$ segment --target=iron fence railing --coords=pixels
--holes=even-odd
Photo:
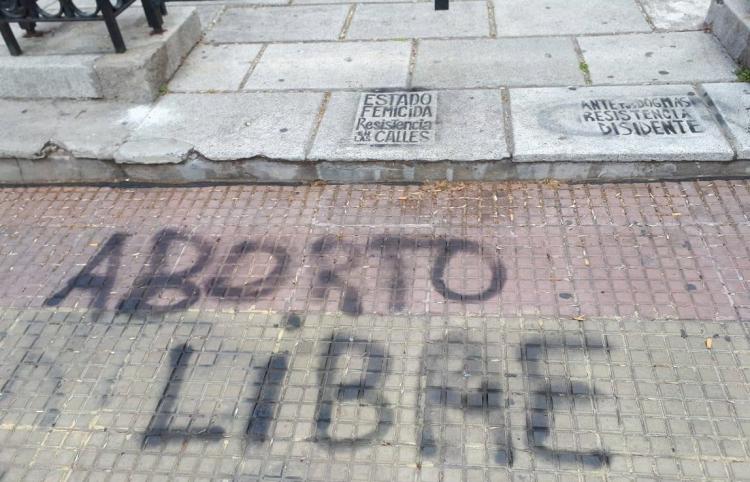
[[[26,32],[25,36],[32,37],[40,35],[36,30],[36,23],[44,22],[104,21],[116,52],[121,53],[127,50],[116,19],[122,12],[135,2],[135,0],[116,0],[114,4],[107,0],[96,0],[95,5],[88,9],[77,6],[74,0],[59,0],[51,6],[41,7],[36,0],[0,0],[0,32],[11,55],[21,55],[22,51],[9,24],[18,23]],[[167,12],[163,0],[141,0],[148,24],[152,29],[152,33],[163,33],[163,17]]]

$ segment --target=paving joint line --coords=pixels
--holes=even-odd
[[[655,25],[652,18],[648,13],[642,0],[634,0],[635,4],[639,9],[649,27],[655,32],[658,30]]]
[[[730,130],[726,120],[716,106],[712,98],[704,88],[702,83],[696,83],[692,85],[696,92],[697,96],[701,99],[716,122],[720,131],[729,144],[733,152],[733,160],[738,160],[741,149],[740,143],[736,136]]]
[[[240,83],[238,90],[232,92],[242,92],[250,77],[260,62],[262,57],[265,52],[267,48],[268,44],[264,43],[252,61],[248,70],[243,77]]]
[[[515,154],[515,141],[513,132],[512,111],[510,92],[509,88],[500,88],[501,103],[503,107],[503,120],[505,141],[509,156],[512,160]]]
[[[497,28],[495,11],[494,4],[492,0],[487,0],[487,9],[489,25],[489,32],[490,38],[497,38]]]
[[[678,85],[693,87],[697,84],[692,84],[688,81],[668,81],[664,82],[642,83],[593,83],[588,85],[583,82],[579,84],[501,84],[489,86],[446,86],[426,85],[420,86],[430,90],[443,91],[503,90],[501,89],[514,90],[544,88],[557,88],[561,89],[571,87],[589,88],[608,87],[653,87]],[[403,90],[403,86],[374,87],[368,86],[348,88],[299,88],[277,89],[251,89],[229,90],[197,90],[193,91],[181,90],[170,90],[169,95],[199,95],[256,93],[260,94],[279,93],[309,93],[342,92],[358,92],[374,90],[381,92],[394,92]],[[726,83],[727,80],[700,81],[701,85],[707,84]]]
[[[304,159],[308,159],[312,150],[329,103],[332,93],[329,91],[324,93],[310,133],[309,140],[305,147],[303,155]]]
[[[575,34],[564,33],[549,35],[512,35],[508,36],[502,35],[491,37],[490,35],[442,36],[417,37],[421,40],[438,41],[490,40],[499,42],[505,40],[512,40],[556,39],[574,37],[583,38],[614,37],[622,36],[649,35],[655,36],[685,33],[702,33],[702,30],[691,30],[671,31],[664,32],[636,31],[623,31],[615,33],[608,32]],[[202,43],[215,44],[255,44],[264,43],[277,44],[320,43],[352,43],[385,42],[401,42],[405,41],[403,37],[391,37],[387,38],[333,39],[328,38],[301,40],[268,40],[246,41],[206,41]],[[285,5],[278,5],[274,8],[285,8]]]
[[[575,36],[571,38],[576,56],[579,62],[579,69],[583,75],[585,84],[589,86],[593,85],[589,65],[585,57],[582,49],[579,43],[577,38]]]
[[[354,17],[358,4],[354,3],[356,4],[351,5],[347,12],[346,16],[338,37],[338,40],[345,40]]]
[[[406,86],[407,90],[411,90],[413,87],[414,74],[416,70],[417,57],[418,53],[419,45],[419,39],[412,39],[411,42],[410,54],[407,73]]]

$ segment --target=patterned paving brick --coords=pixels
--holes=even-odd
[[[15,474],[52,476],[112,474],[119,477],[294,478],[313,480],[465,480],[512,476],[627,476],[696,478],[730,477],[738,462],[747,461],[748,385],[744,365],[750,346],[741,324],[688,321],[545,320],[455,316],[303,315],[291,325],[289,314],[202,311],[155,316],[45,309],[3,312],[1,320],[9,328],[2,343],[0,366],[5,381],[0,400],[0,436],[3,442],[3,467]],[[714,342],[711,351],[704,346],[707,335]]]
[[[747,280],[750,276],[748,205],[750,196],[748,181],[718,181],[694,183],[591,185],[518,184],[468,184],[412,186],[231,186],[136,189],[47,187],[0,190],[0,274],[0,306],[19,309],[48,306],[115,309],[126,301],[129,309],[168,308],[170,304],[195,309],[289,309],[322,312],[357,310],[363,313],[444,314],[564,317],[581,315],[673,319],[747,320],[750,315]],[[97,275],[75,279],[83,269]]]
[[[536,479],[679,480],[740,479],[748,463],[750,345],[745,322],[750,319],[750,242],[750,181],[726,181],[606,185],[510,184],[439,184],[419,186],[228,186],[177,188],[39,187],[0,189],[0,473],[5,480],[198,479],[290,480],[473,480]]]

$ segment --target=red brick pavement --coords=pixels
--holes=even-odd
[[[237,186],[130,188],[94,187],[40,187],[0,189],[0,307],[24,308],[51,305],[133,310],[242,309],[298,310],[312,312],[444,314],[562,317],[638,317],[644,319],[750,320],[750,181],[732,181],[590,185],[559,185],[552,183],[441,184],[422,186]],[[95,260],[94,276],[75,276]]]

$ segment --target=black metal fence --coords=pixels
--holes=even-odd
[[[39,6],[37,0],[0,0],[0,31],[8,49],[13,56],[21,55],[22,51],[9,24],[18,23],[26,32],[25,36],[32,37],[40,35],[35,30],[37,22],[58,22],[91,21],[103,20],[107,28],[116,52],[121,53],[126,51],[126,47],[116,19],[118,15],[135,2],[135,0],[116,0],[114,4],[109,0],[96,0],[96,7],[91,11],[87,11],[77,6],[73,0],[57,0],[56,6],[43,8]],[[141,0],[148,24],[152,29],[152,35],[164,32],[162,16],[167,14],[164,0]],[[434,10],[449,10],[449,0],[434,0]]]
[[[96,0],[96,6],[89,10],[77,6],[73,0],[58,0],[56,5],[48,7],[40,7],[36,0],[0,0],[0,32],[11,55],[15,56],[21,55],[22,51],[9,24],[18,23],[26,32],[25,36],[30,37],[39,36],[36,30],[36,23],[44,22],[104,21],[116,52],[121,53],[127,50],[116,19],[126,9],[136,0],[116,0],[114,4],[107,0]],[[163,17],[167,12],[163,0],[141,0],[148,24],[156,34],[163,32]]]

